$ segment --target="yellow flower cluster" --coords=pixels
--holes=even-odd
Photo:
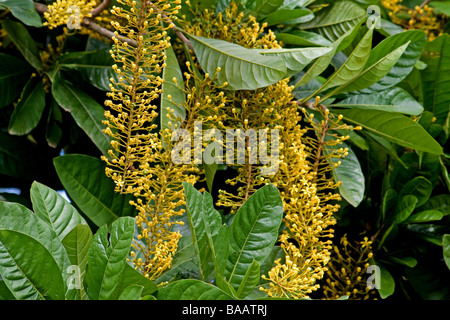
[[[389,15],[393,22],[403,27],[405,30],[416,29],[424,30],[427,35],[429,41],[433,41],[437,37],[443,34],[446,21],[445,17],[443,15],[439,15],[434,12],[433,8],[427,5],[421,6],[416,6],[412,9],[402,4],[402,0],[382,0],[381,2],[384,7],[389,10]]]
[[[111,79],[109,98],[104,104],[111,109],[105,112],[105,132],[112,137],[111,148],[107,157],[102,158],[107,164],[106,175],[112,178],[115,183],[117,192],[133,194],[137,200],[130,202],[139,210],[136,219],[139,235],[133,246],[132,260],[137,268],[148,278],[153,279],[170,267],[173,255],[176,251],[180,233],[171,230],[175,224],[182,224],[175,219],[183,213],[184,197],[181,181],[195,183],[197,175],[189,173],[190,167],[172,164],[170,150],[172,146],[170,131],[158,132],[154,121],[158,115],[156,106],[152,102],[160,98],[163,80],[159,75],[165,66],[165,51],[170,45],[170,39],[167,35],[167,30],[173,26],[167,20],[180,9],[179,0],[174,2],[163,0],[151,2],[144,1],[118,0],[123,7],[114,6],[110,12],[117,18],[110,22],[115,29],[114,44],[110,53],[115,62],[113,69],[118,75],[117,80]],[[129,45],[122,36],[135,41],[136,47]]]
[[[345,234],[340,240],[340,245],[333,246],[334,253],[328,265],[328,270],[324,278],[326,284],[323,285],[323,293],[327,299],[334,299],[343,296],[347,296],[352,300],[359,300],[376,299],[377,295],[376,290],[372,290],[366,283],[368,275],[366,271],[369,266],[369,259],[373,257],[372,248],[371,246],[372,242],[366,237],[360,242],[354,245],[349,242]]]
[[[220,108],[214,108],[212,112],[217,116],[216,125],[219,130],[234,129],[253,129],[258,133],[260,129],[279,130],[279,157],[277,173],[267,176],[261,174],[262,162],[252,163],[248,160],[255,150],[247,141],[245,152],[246,164],[228,164],[230,172],[226,190],[219,190],[217,205],[228,209],[232,214],[258,189],[269,183],[278,187],[283,200],[285,229],[281,235],[279,241],[285,253],[284,261],[278,259],[268,275],[263,277],[267,282],[261,289],[274,297],[289,297],[298,298],[307,296],[320,287],[316,282],[323,277],[330,256],[332,231],[329,227],[336,223],[333,216],[339,206],[330,202],[340,199],[339,194],[331,192],[339,185],[334,183],[329,173],[339,162],[332,163],[331,159],[346,156],[347,150],[335,147],[348,138],[329,134],[333,129],[353,129],[349,126],[341,123],[342,118],[333,119],[329,112],[316,105],[318,117],[323,119],[318,121],[310,114],[304,119],[293,100],[292,88],[289,84],[289,78],[267,87],[255,90],[228,91],[224,93],[225,99]],[[225,40],[250,48],[281,48],[271,30],[265,31],[265,25],[260,26],[252,16],[245,18],[234,3],[223,13],[216,16],[211,11],[198,12],[193,10],[195,18],[184,22],[183,26],[186,31],[196,35]],[[271,136],[268,132],[267,150],[272,144]],[[198,120],[204,121],[212,117],[199,115]]]
[[[48,12],[44,12],[44,16],[47,21],[42,24],[50,29],[56,28],[60,26],[67,26],[69,23],[74,25],[82,23],[84,17],[91,17],[91,11],[95,8],[97,4],[97,0],[56,0],[55,2],[48,6]]]

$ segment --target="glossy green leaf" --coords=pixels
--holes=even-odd
[[[402,55],[409,43],[406,44],[396,49],[379,60],[362,71],[361,73],[328,94],[323,98],[324,100],[329,97],[335,95],[339,93],[350,92],[360,90],[368,87],[375,83],[387,75],[394,65],[395,65]]]
[[[111,57],[109,50],[98,50],[100,51],[82,52],[74,52],[66,54],[60,57],[57,62],[59,68],[78,71],[86,81],[97,88],[104,91],[110,91],[110,80],[111,78],[118,82],[118,76],[112,68],[114,61]]]
[[[306,46],[310,47],[317,46],[331,46],[333,43],[327,39],[318,34],[311,32],[300,30],[293,31],[288,32],[290,33],[285,33],[281,32],[276,34],[276,39],[286,44],[298,46]]]
[[[256,260],[254,260],[248,269],[236,291],[236,294],[238,298],[245,298],[249,293],[253,291],[253,290],[259,282],[260,278],[260,266]]]
[[[99,300],[107,300],[112,298],[116,293],[123,271],[125,267],[133,238],[135,227],[135,222],[134,218],[128,217],[121,217],[112,223],[109,239],[106,225],[101,227],[94,236],[88,255],[88,266],[86,274],[87,293],[90,299]]]
[[[437,124],[444,124],[450,110],[450,93],[448,90],[448,84],[450,81],[450,35],[444,34],[433,41],[426,44],[423,55],[421,59],[427,64],[427,68],[421,72],[423,87],[423,97],[425,110],[432,112],[435,115]]]
[[[401,113],[411,115],[420,115],[423,111],[423,106],[404,90],[398,87],[393,87],[380,92],[369,94],[357,94],[343,100],[336,104],[328,105],[332,108],[344,108],[368,110],[375,110]]]
[[[376,263],[377,265],[380,269],[380,286],[381,287],[377,288],[380,295],[382,299],[385,299],[393,294],[395,290],[395,281],[393,277],[389,271],[382,265],[378,263]]]
[[[62,124],[62,110],[53,99],[52,99],[48,116],[47,121],[46,130],[45,134],[48,145],[53,148],[57,148],[61,140],[63,135]]]
[[[443,213],[443,215],[450,215],[450,195],[448,194],[439,194],[441,195],[434,196],[429,199],[424,205],[419,208],[422,210],[437,210]]]
[[[77,124],[88,136],[104,155],[107,155],[110,148],[110,136],[103,132],[106,127],[102,124],[102,120],[104,120],[104,108],[92,97],[69,82],[58,72],[54,77],[52,84],[52,93],[54,98],[61,107],[72,115]]]
[[[243,204],[236,214],[230,226],[229,234],[230,242],[230,252],[224,276],[230,284],[237,290],[254,260],[260,263],[264,261],[270,253],[273,246],[278,238],[278,231],[283,213],[283,204],[278,189],[272,185],[267,185],[256,192]]]
[[[212,271],[215,269],[219,274],[223,264],[219,265],[218,257],[219,253],[224,257],[229,246],[225,245],[225,252],[219,251],[217,247],[219,244],[218,239],[222,242],[227,241],[221,237],[219,233],[222,226],[222,219],[220,213],[214,209],[212,196],[208,193],[202,194],[187,182],[183,183],[186,201],[187,216],[191,230],[192,240],[196,254],[200,273],[201,280],[208,280]]]
[[[30,26],[37,27],[41,27],[42,25],[41,19],[35,8],[33,0],[0,0],[0,5],[8,8],[14,16],[25,24]]]
[[[186,117],[186,110],[184,106],[186,95],[184,91],[184,86],[183,75],[172,47],[169,47],[165,53],[167,57],[165,62],[166,66],[164,69],[162,77],[164,81],[162,88],[161,110],[160,115],[160,126],[162,130],[168,128],[175,129],[175,124],[178,124],[178,128],[181,128],[181,123]],[[173,112],[169,119],[168,112],[169,107]],[[168,122],[172,122],[172,126],[169,126]],[[176,82],[172,81],[176,78]]]
[[[143,289],[143,287],[139,285],[130,285],[123,290],[118,299],[119,300],[139,300],[141,297]]]
[[[185,279],[169,283],[168,285],[158,290],[157,297],[158,300],[233,300],[233,298],[217,287],[202,281],[194,279]]]
[[[2,20],[2,26],[7,33],[12,42],[15,44],[29,64],[38,70],[42,70],[43,68],[42,62],[40,56],[39,50],[35,42],[29,33],[27,29],[22,23],[13,21],[8,19]]]
[[[62,298],[64,298],[65,285],[68,277],[66,271],[70,264],[66,251],[54,230],[50,226],[31,211],[23,206],[15,203],[4,202],[0,202],[0,230],[6,232],[5,237],[12,241],[7,245],[8,251],[3,247],[2,252],[5,258],[11,263],[12,255],[7,258],[12,247],[19,246],[15,252],[17,260],[23,258],[23,262],[33,272],[33,265],[38,264],[34,259],[34,254],[33,249],[29,248],[19,241],[27,242],[38,252],[42,253],[42,259],[38,261],[48,265],[51,270],[50,276],[59,278],[60,275],[63,280],[63,294]],[[28,299],[31,295],[35,297],[40,296],[35,291],[31,283],[28,282],[26,274],[21,271],[16,269],[19,265],[9,268],[5,259],[5,267],[12,277],[6,282],[6,276],[2,270],[0,272],[8,287],[17,299]],[[67,291],[66,295],[68,298],[73,297],[73,292]],[[59,280],[55,280],[55,284],[59,293]],[[53,265],[56,264],[58,271],[56,274]],[[21,244],[13,244],[17,240]],[[26,249],[22,252],[19,248]]]
[[[411,148],[416,150],[423,151],[438,155],[443,153],[442,148],[437,141],[430,136],[421,126],[409,118],[405,116],[398,114],[374,110],[366,110],[362,112],[359,110],[356,109],[352,110],[339,110],[339,113],[343,115],[346,120],[354,124],[362,126],[367,131],[380,136],[401,146]]]
[[[44,87],[40,78],[31,78],[25,86],[20,99],[14,110],[13,114],[11,116],[8,128],[8,133],[15,135],[25,135],[31,132],[38,124],[42,116],[46,104]]]
[[[396,223],[398,224],[404,222],[411,215],[415,208],[417,204],[418,200],[415,196],[411,195],[405,195],[403,196],[399,195],[399,198],[396,206],[394,210],[393,211],[392,215],[388,221],[391,223]]]
[[[334,42],[348,31],[352,29],[362,20],[366,18],[367,14],[366,10],[363,9],[352,1],[338,1],[324,9],[319,11],[314,19],[306,23],[299,25],[302,30],[317,32],[329,40]]]
[[[23,86],[28,80],[32,70],[33,70],[31,66],[22,60],[15,57],[0,52],[0,109],[12,103],[15,99],[19,97],[22,91]]]
[[[400,196],[405,195],[412,195],[416,197],[418,201],[416,206],[418,207],[426,203],[431,195],[433,188],[431,182],[422,176],[418,176],[411,180],[406,184],[402,188],[399,193]]]
[[[124,268],[118,286],[117,292],[121,294],[128,287],[134,285],[139,285],[142,289],[142,296],[148,295],[152,294],[157,291],[158,287],[155,283],[144,276],[138,271],[134,269],[131,265],[127,263]]]
[[[450,234],[447,234],[443,236],[443,252],[444,260],[448,268],[450,269]]]
[[[268,16],[282,6],[284,2],[284,0],[249,0],[245,2],[245,9],[249,10],[253,16],[255,16],[259,19]]]
[[[434,8],[436,13],[444,13],[445,15],[450,16],[450,2],[448,1],[432,1],[428,3],[430,7]]]
[[[9,300],[16,300],[14,296],[8,288],[3,280],[0,280],[0,301]]]
[[[201,37],[188,34],[197,57],[202,69],[212,77],[216,74],[218,66],[221,68],[217,75],[216,82],[220,85],[227,83],[226,89],[235,90],[252,90],[273,84],[285,78],[287,70],[285,63],[280,57],[265,56],[252,49],[248,49],[238,45],[221,40]]]
[[[403,222],[407,223],[416,223],[425,222],[438,221],[442,219],[443,215],[440,211],[436,210],[425,210],[427,211],[423,211],[416,213],[415,213],[408,218],[408,219]]]
[[[55,158],[54,163],[56,171],[66,191],[83,213],[87,215],[91,221],[95,223],[99,227],[105,224],[110,224],[116,219],[121,216],[135,216],[135,208],[128,203],[132,199],[132,195],[121,195],[114,192],[115,185],[113,181],[105,175],[105,164],[99,159],[84,155],[71,154]]]
[[[72,266],[76,266],[72,272],[73,278],[71,284],[74,286],[72,290],[76,290],[76,300],[87,300],[88,297],[83,284],[88,260],[88,254],[93,235],[88,225],[84,224],[78,224],[66,235],[62,241],[67,253]]]
[[[14,230],[0,229],[0,274],[3,280],[17,300],[64,300],[65,296],[64,281],[62,277],[60,268],[49,251],[38,241],[26,234]]]
[[[269,27],[270,26],[279,24],[283,23],[284,24],[288,24],[290,20],[298,19],[299,18],[312,14],[311,10],[305,9],[280,9],[274,12],[273,12],[266,17],[262,22],[263,22],[267,23]]]
[[[361,90],[361,93],[377,93],[387,89],[399,83],[409,75],[414,68],[423,51],[426,40],[426,36],[424,30],[410,30],[389,37],[385,39],[374,48],[371,53],[368,61],[367,66],[371,66],[378,61],[391,52],[409,42],[409,44],[397,62],[393,66],[387,74],[377,82],[365,89]]]
[[[285,62],[287,68],[287,72],[286,77],[292,76],[303,70],[306,66],[314,60],[332,51],[332,48],[327,47],[325,48],[306,48],[284,49],[259,49],[256,51],[264,56],[269,57],[278,57],[282,58]]]
[[[360,204],[363,199],[365,190],[365,179],[358,159],[355,154],[348,145],[343,143],[324,152],[331,153],[335,149],[344,148],[348,148],[348,155],[340,160],[331,157],[332,163],[339,161],[342,163],[332,171],[333,177],[336,182],[340,181],[341,183],[338,188],[342,197],[353,206],[356,207]]]
[[[46,186],[37,182],[34,182],[31,187],[30,194],[34,212],[43,220],[47,222],[57,234],[60,240],[63,240],[68,233],[78,224],[86,224],[85,220],[69,202],[57,192]]]

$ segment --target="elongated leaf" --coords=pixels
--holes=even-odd
[[[39,70],[43,70],[42,62],[40,57],[39,50],[35,42],[24,25],[19,22],[15,22],[8,19],[2,21],[2,25],[4,29],[7,33],[12,42],[16,45],[24,57],[30,64],[30,65]]]
[[[50,254],[43,253],[46,261],[49,256],[53,258],[58,268],[58,274],[62,275],[65,285],[68,277],[66,271],[70,264],[67,254],[61,242],[53,229],[30,210],[16,203],[0,202],[0,230],[9,231],[25,235],[31,238],[30,244],[39,249],[39,246],[35,242],[43,246]],[[33,251],[20,244],[21,247],[25,248],[30,255],[29,258],[33,265]],[[73,293],[67,290],[66,297],[70,298],[73,297]],[[13,284],[10,281],[7,285],[14,294],[12,288]],[[23,299],[22,293],[18,293],[19,296],[15,295],[17,299]],[[25,292],[30,293],[28,284]],[[9,233],[13,239],[16,235]],[[13,267],[10,272],[16,272]],[[18,254],[22,256],[23,252]],[[3,273],[1,272],[3,279]]]
[[[16,300],[14,296],[8,288],[3,280],[0,280],[0,300]]]
[[[430,181],[424,177],[418,176],[413,179],[403,186],[403,187],[400,191],[399,195],[412,195],[416,197],[418,201],[416,206],[418,207],[422,205],[427,202],[431,194],[433,187]]]
[[[88,266],[86,275],[87,293],[91,299],[99,300],[104,300],[111,299],[114,295],[119,284],[124,268],[127,263],[126,259],[129,253],[133,237],[135,226],[134,218],[128,217],[121,217],[112,224],[111,229],[110,239],[108,239],[108,234],[106,226],[101,227],[95,235],[92,241],[88,256]]]
[[[42,25],[41,19],[35,8],[33,0],[0,0],[0,6],[4,6],[8,8],[14,16],[25,24],[30,26],[37,27],[41,27]]]
[[[311,10],[305,9],[280,9],[274,12],[273,12],[266,17],[263,21],[264,22],[268,24],[268,26],[276,25],[281,23],[288,24],[290,20],[298,19],[299,18],[312,14]]]
[[[233,300],[233,298],[217,287],[199,280],[191,279],[186,279],[173,282],[162,288],[158,290],[157,297],[158,300]]]
[[[66,250],[72,266],[75,266],[70,284],[73,286],[72,290],[76,290],[76,300],[87,300],[88,297],[84,287],[84,280],[88,258],[88,254],[93,235],[88,225],[83,224],[79,224],[71,230],[64,238],[62,242]]]
[[[74,70],[80,73],[87,82],[99,89],[105,91],[110,91],[110,79],[112,78],[116,81],[118,80],[118,76],[111,67],[114,63],[108,50],[98,50],[100,51],[82,52],[73,52],[62,56],[57,62],[59,67],[63,69]]]
[[[352,1],[338,1],[324,10],[319,11],[314,19],[306,23],[299,25],[302,30],[317,32],[327,39],[334,42],[348,31],[352,29],[362,20],[366,18],[367,12]]]
[[[254,260],[247,271],[242,280],[239,287],[236,292],[236,294],[238,298],[242,298],[246,297],[249,293],[253,291],[253,290],[259,282],[260,276],[260,266],[256,260]]]
[[[276,40],[284,42],[282,43],[298,46],[307,46],[311,47],[318,46],[331,46],[333,43],[320,35],[315,33],[301,30],[297,30],[287,33],[276,33]]]
[[[142,286],[138,285],[130,285],[124,289],[118,299],[119,300],[138,300],[141,298],[142,292],[144,288]]]
[[[415,213],[408,218],[408,219],[403,222],[408,223],[413,223],[426,222],[437,221],[441,220],[444,215],[439,211],[437,210],[427,210],[421,212]]]
[[[280,225],[283,212],[283,208],[282,201],[277,188],[272,185],[267,185],[256,192],[243,204],[236,214],[231,224],[229,233],[231,254],[229,256],[225,272],[226,280],[236,289],[239,287],[247,272],[254,260],[261,264],[265,260],[270,253],[278,237],[278,229]]]
[[[184,105],[186,98],[185,92],[183,91],[184,85],[183,76],[175,54],[171,46],[166,51],[167,60],[165,61],[166,65],[163,72],[163,78],[164,82],[162,86],[163,93],[161,101],[160,124],[161,129],[172,128],[170,129],[175,130],[175,124],[178,124],[179,129],[182,121],[186,118],[186,111]],[[174,112],[169,119],[168,114],[168,107]],[[169,126],[168,122],[172,122],[172,126]],[[172,81],[176,78],[176,82]]]
[[[69,82],[63,78],[59,71],[54,77],[52,85],[52,92],[53,96],[57,102],[62,108],[70,113],[78,125],[89,137],[104,155],[107,155],[108,151],[110,148],[110,137],[102,131],[106,128],[102,123],[104,119],[104,108],[91,97],[82,90],[75,87]]]
[[[443,252],[444,260],[448,268],[450,269],[450,234],[447,234],[443,236]]]
[[[379,263],[375,263],[380,269],[380,274],[378,275],[380,278],[380,286],[381,287],[377,288],[380,295],[382,299],[384,299],[390,296],[394,293],[395,289],[395,281],[391,274],[384,266]]]
[[[99,227],[105,224],[110,224],[116,219],[121,216],[135,216],[135,208],[128,203],[132,198],[130,194],[125,196],[114,192],[114,182],[105,175],[105,164],[99,159],[83,155],[72,154],[59,157],[54,159],[54,163],[56,171],[65,189],[77,205],[89,218],[93,222]]]
[[[252,90],[273,84],[285,78],[287,70],[284,61],[278,57],[268,57],[258,53],[256,50],[248,49],[226,41],[201,37],[189,34],[194,51],[203,70],[208,73],[211,77],[216,74],[218,66],[222,69],[217,73],[217,78],[216,82],[220,85],[227,83],[226,89],[235,90]]]
[[[363,199],[365,190],[365,179],[358,159],[350,147],[343,143],[338,147],[347,148],[348,150],[348,155],[340,160],[341,164],[336,168],[332,172],[335,182],[340,181],[339,192],[343,198],[353,206],[356,207],[360,204]],[[333,162],[337,162],[337,159],[331,158]],[[332,149],[325,152],[332,152]]]
[[[39,242],[30,236],[14,230],[0,229],[0,274],[3,280],[16,299],[21,300],[63,300],[65,296],[64,282],[62,277],[60,268],[49,251]]]
[[[423,87],[423,97],[425,110],[432,112],[435,115],[437,124],[444,124],[450,111],[450,93],[448,90],[448,86],[450,82],[450,37],[448,34],[444,34],[433,41],[426,44],[424,53],[421,59],[427,64],[427,68],[421,71]]]
[[[26,85],[22,93],[21,98],[16,106],[12,115],[11,116],[8,128],[8,133],[15,135],[25,135],[31,132],[38,124],[45,107],[45,93],[41,78],[31,78]]]
[[[121,294],[128,287],[134,285],[138,285],[142,287],[142,296],[153,294],[158,288],[155,283],[154,283],[132,267],[128,262],[125,266],[119,283],[117,292]]]
[[[86,222],[74,207],[58,193],[52,189],[44,185],[37,182],[33,182],[30,193],[34,211],[40,218],[48,223],[56,233],[61,241],[63,240],[70,231],[78,224],[86,224]]]
[[[285,61],[287,69],[286,77],[292,76],[303,70],[306,66],[314,60],[330,52],[333,49],[328,47],[326,48],[306,48],[284,49],[263,49],[256,51],[263,55],[269,57],[281,57]]]
[[[348,98],[341,101],[337,104],[328,105],[332,108],[344,108],[368,110],[375,110],[401,113],[411,115],[420,115],[423,111],[423,106],[404,90],[398,87],[393,87],[380,92],[365,95],[361,94],[353,95]]]
[[[418,202],[418,199],[413,195],[399,195],[399,199],[395,208],[389,220],[388,219],[389,223],[394,223],[398,224],[404,222],[411,215],[415,208]]]
[[[358,75],[346,83],[343,84],[327,96],[331,96],[339,93],[357,91],[368,87],[375,83],[381,79],[388,74],[392,67],[395,65],[402,55],[409,43],[408,43],[396,49],[372,65],[367,68],[362,72]]]
[[[373,110],[366,110],[363,112],[356,110],[340,110],[340,112],[348,121],[361,126],[369,132],[373,133],[402,146],[439,155],[442,154],[442,147],[418,124],[409,118],[403,115],[379,111]]]
[[[450,195],[446,194],[442,194],[430,198],[424,205],[419,208],[422,210],[437,210],[443,213],[443,215],[450,215]]]
[[[409,44],[397,62],[385,76],[377,82],[365,89],[361,90],[361,93],[377,93],[393,86],[399,83],[411,73],[423,51],[426,40],[426,36],[423,30],[411,30],[388,37],[384,40],[373,49],[370,55],[367,65],[369,66],[375,63],[394,50],[409,42]]]
[[[249,0],[245,2],[245,8],[251,11],[251,14],[259,19],[260,19],[272,13],[282,6],[284,2],[284,0]]]
[[[220,229],[222,226],[222,219],[220,213],[215,210],[213,204],[213,200],[210,194],[206,193],[202,194],[189,184],[184,182],[183,184],[185,192],[187,215],[191,229],[192,239],[196,253],[200,272],[201,279],[208,280],[211,272],[215,269],[219,271],[220,267],[215,256],[219,253],[216,247]]]
[[[10,104],[21,94],[23,86],[27,81],[32,70],[33,70],[31,66],[22,60],[12,56],[0,53],[0,109]]]
[[[370,52],[372,47],[372,41],[374,29],[370,28],[349,56],[345,63],[334,73],[328,79],[325,83],[320,89],[322,91],[347,83],[354,78],[359,75],[364,68],[369,57]]]

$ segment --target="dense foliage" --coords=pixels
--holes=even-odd
[[[448,141],[450,130],[450,1],[394,0],[172,0],[58,0],[54,1],[0,0],[0,299],[92,299],[346,299],[450,299],[450,153]]]

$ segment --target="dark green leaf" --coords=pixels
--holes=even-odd
[[[311,47],[316,46],[331,46],[333,43],[320,35],[315,33],[301,30],[295,30],[288,33],[277,33],[276,38],[278,41],[282,41],[283,43],[298,46],[307,46]]]
[[[251,264],[243,278],[239,286],[236,291],[236,294],[238,298],[245,298],[256,286],[259,282],[260,276],[260,266],[256,260],[253,260],[252,264]]]
[[[11,116],[8,128],[8,133],[15,135],[25,135],[31,132],[38,124],[45,107],[45,93],[43,84],[41,78],[31,78],[26,85],[23,91],[20,99],[14,110],[13,114]]]
[[[121,279],[120,278],[119,286],[117,291],[120,293],[128,287],[134,285],[138,285],[143,288],[142,292],[142,296],[153,294],[158,288],[155,283],[150,280],[144,276],[138,271],[134,269],[131,265],[127,263],[124,268]]]
[[[15,22],[8,19],[2,21],[2,25],[4,29],[7,33],[12,42],[16,45],[24,57],[35,69],[42,70],[43,68],[42,62],[40,56],[39,50],[35,42],[24,25],[19,22]]]
[[[450,234],[447,234],[443,236],[443,252],[444,260],[448,268],[450,269]]]
[[[102,226],[105,224],[110,224],[116,219],[121,216],[135,216],[135,208],[128,203],[132,198],[131,194],[125,196],[114,192],[114,182],[105,175],[105,164],[99,159],[84,155],[71,154],[59,157],[54,159],[54,164],[58,175],[65,189],[80,209],[98,226]]]
[[[27,81],[32,70],[29,64],[20,59],[13,56],[7,55],[3,53],[0,53],[0,109],[10,104],[21,94],[23,86]]]
[[[446,194],[442,194],[430,198],[424,205],[419,208],[422,210],[437,210],[443,213],[443,215],[450,215],[450,195]]]
[[[442,219],[443,215],[440,211],[436,210],[425,210],[427,211],[422,211],[414,214],[404,221],[406,223],[415,223],[426,222],[437,221]]]
[[[233,300],[233,298],[217,287],[199,280],[191,279],[186,279],[173,282],[162,288],[158,290],[157,297],[158,300]]]
[[[393,294],[395,290],[395,282],[393,277],[389,271],[382,265],[376,261],[376,265],[380,268],[380,275],[379,273],[380,281],[380,286],[381,287],[377,288],[380,295],[382,299],[385,299]]]
[[[288,24],[290,20],[292,20],[306,16],[312,14],[311,10],[305,9],[280,9],[274,12],[273,12],[266,17],[263,21],[264,22],[268,24],[268,26],[276,25],[279,24],[283,23],[284,24]]]
[[[251,14],[259,19],[260,19],[269,15],[275,11],[283,5],[284,0],[249,0],[245,2],[245,8],[251,11]]]
[[[139,285],[130,285],[123,290],[118,299],[119,300],[139,300],[141,297],[143,289],[143,287]]]
[[[426,203],[430,197],[433,187],[430,181],[428,181],[425,177],[420,176],[415,178],[410,181],[405,185],[403,187],[399,193],[400,196],[407,195],[412,195],[416,197],[418,201],[416,206],[418,207]]]
[[[25,24],[30,26],[37,27],[41,27],[42,25],[41,19],[35,8],[33,0],[0,0],[0,6],[4,6],[8,8],[14,16]]]

